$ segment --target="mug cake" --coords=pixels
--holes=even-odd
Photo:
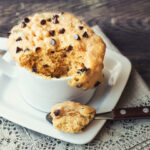
[[[34,73],[47,79],[56,78],[61,78],[72,77],[68,82],[69,85],[76,88],[88,89],[93,88],[97,86],[103,82],[103,72],[102,74],[103,66],[103,61],[105,53],[105,44],[99,36],[94,33],[94,31],[78,18],[72,14],[68,13],[61,13],[48,12],[44,13],[38,13],[31,16],[25,18],[17,25],[13,27],[10,33],[8,44],[8,49],[13,59],[21,66]]]

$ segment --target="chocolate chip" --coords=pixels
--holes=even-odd
[[[57,18],[55,18],[51,21],[55,24],[58,24],[59,22]]]
[[[70,44],[66,50],[67,51],[71,51],[73,48]]]
[[[22,48],[17,47],[16,49],[16,53],[20,53],[18,52],[22,51]]]
[[[78,88],[80,88],[84,85],[82,84],[77,84],[76,87]]]
[[[35,51],[37,52],[42,49],[40,47],[36,47]]]
[[[26,23],[24,22],[22,22],[21,25],[22,28],[25,28],[26,27]]]
[[[33,72],[37,72],[37,70],[36,66],[33,66],[32,69]]]
[[[48,67],[50,66],[46,64],[44,65],[42,66],[44,67]]]
[[[29,18],[26,17],[25,19],[24,17],[24,21],[27,23],[29,23],[30,22]]]
[[[57,78],[60,78],[60,75],[59,74],[54,76]]]
[[[17,41],[21,41],[22,39],[23,38],[19,37],[15,40]]]
[[[63,28],[59,30],[59,33],[62,34],[65,32],[65,29]]]
[[[79,35],[75,34],[74,37],[75,40],[80,40],[80,39]]]
[[[7,35],[9,36],[11,33],[12,32],[8,32]]]
[[[59,16],[58,15],[54,15],[52,18],[52,22],[55,24],[59,23],[58,18]]]
[[[88,36],[87,32],[84,32],[83,37],[88,38]]]
[[[79,74],[84,72],[85,73],[87,74],[88,72],[89,74],[90,68],[87,68],[85,67],[81,69],[78,69],[77,73]]]
[[[55,39],[51,39],[51,45],[53,45],[53,47],[56,43]]]
[[[83,26],[79,26],[79,29],[82,30],[83,28]]]
[[[49,22],[51,22],[51,18],[50,18],[46,20]]]
[[[67,55],[65,54],[63,54],[63,57],[67,57]]]
[[[26,48],[24,51],[24,52],[29,51],[29,48]]]
[[[40,23],[42,24],[40,25],[45,25],[46,24],[46,20],[44,19],[43,20],[42,19]]]
[[[82,72],[86,72],[87,70],[87,68],[82,68],[84,69],[78,69]]]
[[[60,114],[60,110],[58,108],[55,112],[54,110],[54,115],[57,116],[61,115]]]
[[[97,81],[94,86],[95,87],[97,87],[100,83],[101,82]]]
[[[55,30],[50,30],[49,33],[52,37],[53,36],[55,35]]]
[[[56,52],[54,51],[49,52],[52,53],[52,54]]]
[[[52,16],[54,17],[51,19],[55,18],[58,18],[59,16],[57,14]]]

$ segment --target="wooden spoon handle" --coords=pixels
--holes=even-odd
[[[150,106],[145,106],[143,107],[127,108],[123,108],[115,109],[112,111],[113,119],[117,120],[118,119],[139,119],[150,118]]]

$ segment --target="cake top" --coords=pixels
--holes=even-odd
[[[47,12],[45,13],[38,13],[31,16],[25,18],[17,25],[12,28],[11,33],[9,37],[8,48],[11,55],[16,62],[21,66],[33,72],[48,78],[60,78],[65,77],[72,76],[72,78],[69,82],[70,85],[74,87],[86,89],[88,88],[92,88],[97,85],[103,81],[102,68],[103,70],[103,60],[105,52],[105,45],[101,38],[94,33],[92,29],[75,16],[69,13],[61,13]]]

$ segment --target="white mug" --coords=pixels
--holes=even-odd
[[[32,73],[16,64],[16,65],[9,64],[9,63],[0,58],[0,71],[1,71],[6,75],[12,78],[17,78],[18,83],[17,84],[22,95],[26,103],[27,102],[32,107],[44,112],[50,112],[51,108],[51,107],[57,103],[62,102],[67,100],[71,100],[79,102],[83,104],[85,104],[90,100],[93,95],[95,91],[95,88],[93,89],[84,90],[72,87],[68,85],[68,81],[72,78],[71,77],[63,78],[58,78],[60,79],[55,78],[49,79],[45,79],[42,77],[33,73]],[[6,49],[7,41],[8,40],[4,38],[0,38],[0,49]]]

